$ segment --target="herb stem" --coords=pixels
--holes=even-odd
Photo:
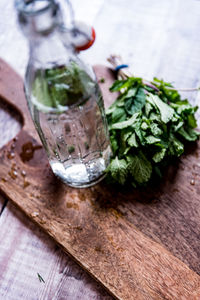
[[[107,59],[110,64],[115,68],[120,65],[123,64],[122,59],[120,55],[116,55],[114,54],[112,55]],[[117,75],[118,77],[118,79],[120,79],[124,80],[128,78],[133,76],[127,68],[125,69],[121,69],[119,70]]]
[[[181,91],[186,92],[190,92],[199,91],[200,89],[200,87],[194,88],[180,88],[166,87],[168,90]]]
[[[39,281],[45,283],[44,279],[42,277],[39,273],[37,273]]]
[[[111,64],[114,68],[124,63],[123,62],[121,57],[122,56],[113,54],[107,59]],[[118,79],[126,80],[128,78],[133,76],[130,71],[126,68],[127,69],[120,69],[117,74]],[[181,88],[165,87],[166,89],[174,91],[191,92],[199,91],[200,89],[200,87],[194,88]],[[153,89],[157,92],[159,92],[159,89],[153,84],[155,83],[148,80],[144,79],[142,81],[144,85],[145,85],[152,88]]]

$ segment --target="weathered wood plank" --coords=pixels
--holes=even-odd
[[[27,299],[31,300],[40,299],[52,299],[56,300],[63,299],[71,300],[80,299],[86,300],[90,299],[99,300],[97,299],[107,300],[111,299],[103,289],[65,254],[55,244],[49,237],[27,218],[10,202],[0,218],[0,241],[1,239],[0,248],[0,298],[12,300]],[[40,282],[37,273],[41,275],[45,282]],[[12,227],[12,231],[7,229]]]
[[[0,149],[4,145],[10,140],[15,137],[20,130],[21,128],[21,122],[19,114],[12,109],[11,110],[7,104],[2,100],[4,99],[0,99]]]
[[[139,299],[160,299],[165,296],[167,298],[179,298],[183,297],[193,299],[199,294],[200,278],[182,263],[168,252],[160,245],[147,238],[142,234],[130,223],[114,209],[105,209],[104,205],[100,204],[102,199],[108,199],[110,196],[97,187],[83,191],[77,191],[63,186],[59,183],[56,183],[55,178],[48,175],[48,190],[41,188],[48,173],[43,171],[40,165],[40,173],[44,173],[44,177],[40,177],[40,183],[37,182],[37,188],[33,188],[36,184],[32,178],[31,171],[27,173],[31,182],[30,190],[28,186],[22,196],[21,184],[20,180],[12,181],[9,184],[11,190],[6,194],[15,199],[15,203],[22,207],[22,202],[24,211],[42,227],[67,251],[76,258],[77,261],[119,298],[126,299],[132,299],[133,294]],[[34,167],[34,178],[38,178],[38,173],[36,167]],[[59,201],[55,201],[58,197],[59,193]],[[54,195],[55,191],[57,196]]]
[[[184,296],[193,297],[198,292],[199,277],[159,245],[147,238],[132,225],[129,218],[116,207],[112,207],[117,202],[124,205],[126,213],[130,211],[130,203],[138,199],[142,201],[144,194],[135,193],[135,195],[128,193],[124,195],[100,184],[94,188],[82,190],[82,191],[69,188],[57,181],[49,169],[43,149],[39,148],[30,161],[22,163],[20,154],[24,143],[29,142],[36,145],[37,141],[33,139],[23,129],[14,143],[13,150],[15,154],[11,160],[8,154],[13,145],[13,141],[3,149],[0,159],[1,163],[1,173],[2,179],[0,185],[2,190],[20,207],[43,228],[69,253],[86,269],[97,279],[101,281],[115,296],[130,299],[133,293],[139,298],[148,297],[155,299],[161,294],[170,297],[180,297]],[[170,197],[169,190],[175,187],[166,177],[165,186],[169,187],[157,197],[165,201]],[[182,183],[182,176],[177,176],[176,186]],[[23,169],[27,174],[26,180],[19,174]],[[19,175],[13,177],[11,173],[15,168]],[[186,283],[189,279],[192,283],[189,289]],[[1,69],[5,71],[6,67],[1,61]],[[156,215],[161,213],[157,206],[155,210]],[[177,275],[175,284],[174,281],[175,271]],[[184,193],[186,196],[187,190],[185,185]],[[166,286],[162,286],[162,281],[166,282]],[[152,280],[154,272],[158,272]],[[152,189],[149,194],[154,196]],[[10,87],[10,94],[14,87]],[[189,172],[184,171],[187,177]],[[11,175],[5,180],[7,174]],[[158,280],[158,275],[163,281]],[[139,265],[143,262],[143,268]],[[165,252],[164,257],[160,254]],[[112,203],[110,207],[106,204]],[[3,73],[8,75],[8,71]],[[196,198],[194,192],[192,196]],[[128,245],[124,248],[123,244]],[[171,289],[172,283],[174,287]]]
[[[6,144],[13,138],[17,135],[21,128],[21,121],[22,121],[19,114],[14,110],[9,107],[4,100],[0,98],[0,149]],[[2,209],[5,205],[7,203],[7,199],[6,199],[0,195],[0,214],[2,213]]]
[[[0,245],[0,268],[1,272],[0,279],[0,298],[13,300],[22,299],[67,299],[71,300],[78,299],[81,294],[81,299],[111,299],[103,289],[65,254],[56,246],[54,242],[35,225],[31,222],[18,210],[10,203],[9,203],[0,216],[0,238],[2,242]],[[0,107],[0,148],[14,137],[20,131],[22,121],[19,114],[5,103],[1,98]],[[0,195],[0,212],[7,200],[6,198]],[[39,281],[37,273],[41,274],[45,281],[45,283]],[[15,102],[16,99],[12,90],[8,90],[8,95],[12,96]],[[3,82],[3,86],[6,87],[6,82]],[[18,84],[21,85],[21,77]],[[12,223],[12,230],[9,229]],[[22,87],[19,88],[22,92]]]

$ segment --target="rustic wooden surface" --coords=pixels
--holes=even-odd
[[[57,247],[53,241],[49,238],[35,225],[31,222],[7,200],[5,196],[0,195],[0,216],[2,212],[0,220],[0,238],[4,242],[0,244],[0,299],[16,299],[21,296],[24,299],[78,299],[81,294],[81,299],[111,299],[104,290],[66,255]],[[25,113],[25,126],[28,131],[37,138],[37,135],[28,119],[27,108],[24,101],[23,86],[21,78],[14,73],[10,73],[8,68],[4,68],[4,63],[0,61],[0,94],[12,99],[13,105],[18,104]],[[23,117],[12,107],[6,104],[5,98],[0,97],[1,114],[0,125],[2,129],[0,142],[2,147],[4,141],[6,142],[15,137],[23,125]],[[38,272],[44,278],[45,283],[39,281]],[[33,293],[27,289],[27,285],[32,287]],[[7,82],[10,82],[10,89],[6,88]],[[12,230],[9,229],[12,223]]]
[[[24,121],[24,126],[18,135],[6,146],[2,149],[0,157],[1,175],[0,187],[3,192],[33,220],[38,224],[55,239],[57,243],[94,277],[98,280],[116,297],[120,299],[132,299],[133,293],[137,299],[160,299],[164,296],[168,298],[178,298],[185,297],[193,299],[200,295],[200,277],[167,251],[159,244],[148,238],[135,228],[134,223],[138,223],[143,216],[145,211],[154,217],[160,215],[167,216],[167,220],[162,219],[157,222],[153,221],[149,218],[143,230],[149,229],[150,234],[156,235],[159,229],[158,237],[166,236],[172,220],[178,232],[189,226],[191,221],[190,215],[196,221],[198,229],[199,221],[198,214],[200,210],[198,191],[191,190],[188,178],[191,174],[191,165],[197,164],[199,150],[195,148],[195,155],[186,156],[190,166],[183,158],[182,166],[174,177],[173,181],[166,176],[164,185],[143,193],[137,193],[132,191],[123,194],[102,183],[88,189],[79,190],[67,187],[55,178],[49,167],[44,151],[37,141],[33,139],[27,130],[32,130],[27,118],[27,110],[23,103],[25,99],[20,93],[20,79],[0,60],[1,78],[0,89],[3,97],[8,99],[21,111]],[[191,265],[198,269],[198,247],[199,237],[198,232],[189,239],[183,239],[191,246],[192,242],[197,246],[193,248]],[[29,158],[23,152],[23,148],[28,142],[33,148],[33,157]],[[193,199],[190,203],[190,214],[187,222],[185,206],[187,197]],[[108,84],[109,71],[101,67],[97,67],[97,73],[103,74]],[[200,175],[195,169],[195,181]],[[179,253],[185,258],[188,251]],[[8,78],[12,78],[12,85],[8,83]],[[191,210],[193,200],[196,209]],[[175,241],[172,251],[177,249]],[[178,203],[177,210],[172,207]],[[133,218],[128,217],[131,210]],[[174,174],[177,166],[171,170]],[[24,170],[27,176],[21,175]],[[138,202],[142,205],[131,205]],[[184,241],[178,239],[177,244]],[[104,93],[104,99],[108,98]],[[103,90],[107,87],[102,85]],[[149,200],[148,194],[152,196]],[[183,201],[178,201],[179,197]],[[175,233],[173,229],[173,239]]]
[[[146,0],[124,1],[85,1],[84,8],[78,0],[72,1],[77,9],[77,16],[94,24],[97,34],[96,44],[83,55],[93,64],[100,62],[104,64],[108,55],[113,52],[122,53],[125,61],[129,63],[136,74],[149,78],[155,75],[163,77],[170,81],[175,81],[176,86],[199,86],[200,62],[199,56],[200,50],[199,28],[200,22],[200,2],[195,0],[189,1],[174,0],[164,1],[153,0],[150,2]],[[62,251],[54,251],[54,243],[22,215],[9,203],[4,209],[0,219],[3,241],[0,245],[0,269],[5,265],[3,275],[0,281],[0,298],[5,299],[95,299],[108,299],[108,295],[102,294],[102,290],[78,267],[74,265],[65,254],[61,260]],[[149,208],[149,202],[145,206],[135,201],[133,207],[137,206],[141,220],[135,219],[130,209],[128,216],[132,222],[137,220],[136,225],[146,234],[157,242],[161,242],[173,253],[197,272],[199,272],[199,263],[195,265],[189,263],[198,257],[198,245],[194,237],[199,235],[199,226],[195,219],[198,215],[197,206],[190,207],[189,199],[180,197],[182,186],[170,191],[169,195],[174,194],[176,199],[171,207],[170,196],[165,203],[161,201],[162,205],[157,201],[151,202],[152,212]],[[28,55],[25,41],[16,27],[12,1],[1,0],[0,6],[2,13],[0,21],[0,56],[6,59],[23,77]],[[191,177],[186,178],[188,195],[192,188],[197,195],[199,178],[194,168],[198,168],[198,160],[191,172]],[[178,223],[182,225],[183,229],[178,231],[174,220],[167,217],[169,212],[178,209],[179,211]],[[12,125],[2,127],[5,122],[1,122],[1,138],[3,133],[11,134],[16,132]],[[151,226],[155,221],[155,214],[158,205],[163,210],[161,215],[157,216],[157,227]],[[123,213],[123,208],[117,204],[107,204],[111,210],[118,207]],[[13,232],[21,236],[20,242],[15,245]],[[37,272],[41,274],[45,280],[45,284],[38,281]],[[161,231],[164,222],[169,225],[164,228],[165,234]],[[184,215],[179,208],[180,201],[183,205]],[[196,94],[191,94],[190,100],[195,101]],[[190,161],[186,159],[187,168],[191,168]],[[191,180],[195,178],[195,185],[190,185]],[[0,140],[2,144],[6,134]],[[185,216],[186,224],[182,223]],[[5,197],[0,205],[5,202]],[[12,231],[9,229],[12,223]],[[10,248],[13,252],[10,256]],[[195,156],[194,152],[190,156]],[[149,227],[154,229],[152,232]],[[174,244],[178,240],[175,247]]]
[[[0,299],[25,299],[29,300],[44,299],[52,299],[56,300],[65,299],[81,299],[86,300],[90,299],[101,300],[99,299],[108,300],[112,299],[103,289],[78,266],[60,249],[55,244],[50,238],[9,202],[0,219],[1,232],[0,235],[2,240],[0,249],[1,253],[0,258],[0,265],[1,269],[0,280]],[[39,281],[37,273],[41,275],[45,283]],[[12,226],[12,230],[7,229]]]

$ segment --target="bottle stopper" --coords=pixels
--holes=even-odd
[[[91,47],[93,44],[95,40],[96,36],[95,31],[93,27],[83,22],[80,22],[76,21],[75,23],[74,21],[73,27],[68,30],[64,30],[63,35],[63,40],[64,44],[66,42],[71,44],[78,52],[81,51],[85,50]]]

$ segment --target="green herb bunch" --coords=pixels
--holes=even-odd
[[[135,187],[146,184],[157,175],[161,177],[163,168],[175,157],[179,157],[184,151],[184,145],[187,141],[191,142],[197,140],[199,136],[199,132],[194,129],[197,125],[196,120],[194,115],[197,110],[197,106],[193,107],[186,99],[182,100],[178,91],[174,89],[172,85],[156,78],[155,77],[152,83],[146,82],[142,78],[130,77],[126,79],[122,80],[116,80],[110,89],[113,92],[118,91],[122,92],[116,100],[109,108],[106,113],[109,127],[111,145],[113,153],[110,165],[107,169],[107,173],[111,181],[122,184],[130,184]]]

